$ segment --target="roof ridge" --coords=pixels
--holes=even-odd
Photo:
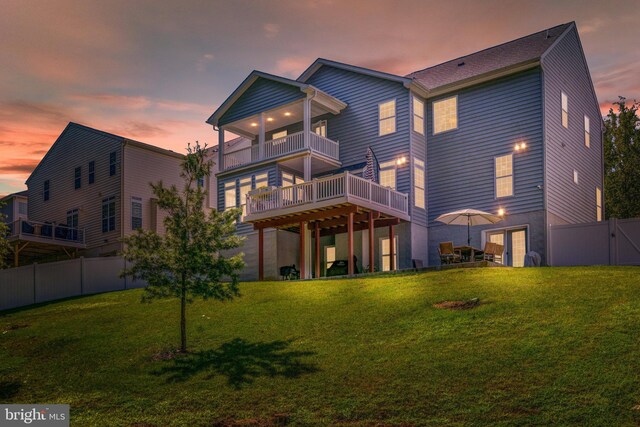
[[[437,64],[417,70],[405,75],[405,77],[410,78],[415,74],[426,71],[433,68],[441,66],[445,64],[460,60],[461,59],[496,48],[530,37],[534,36],[541,33],[565,26],[569,26],[576,21],[571,21],[566,23],[560,24],[532,33],[495,45],[487,47],[483,49],[466,54],[453,59],[447,60]]]

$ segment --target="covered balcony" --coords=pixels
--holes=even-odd
[[[311,241],[310,232],[314,232],[315,252],[315,278],[320,276],[320,238],[323,236],[347,233],[348,239],[348,260],[353,260],[353,232],[368,230],[369,236],[369,265],[372,272],[374,263],[373,230],[379,227],[389,227],[389,234],[393,243],[394,226],[409,219],[408,195],[349,173],[345,172],[286,187],[256,189],[247,195],[247,214],[242,221],[251,223],[258,230],[259,280],[263,280],[263,229],[268,228],[282,228],[300,232],[300,253],[302,278],[311,278],[311,249],[306,247]],[[349,274],[353,274],[353,265],[349,261]],[[391,260],[395,251],[391,242]]]
[[[217,128],[219,133],[219,166],[220,173],[275,160],[302,172],[306,181],[311,180],[311,169],[315,174],[328,172],[341,166],[339,158],[339,141],[329,138],[328,124],[331,117],[340,114],[347,104],[313,86],[293,80],[254,71],[219,108],[207,121]]]

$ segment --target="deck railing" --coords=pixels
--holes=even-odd
[[[263,213],[299,205],[311,204],[335,198],[344,197],[361,200],[366,204],[376,207],[385,208],[403,215],[408,215],[408,195],[380,185],[372,181],[345,172],[340,174],[325,177],[287,187],[282,187],[271,189],[256,190],[247,196],[247,215]]]
[[[85,230],[80,228],[69,227],[65,225],[59,225],[22,219],[19,219],[9,224],[9,238],[15,238],[22,239],[26,237],[33,237],[41,239],[49,240],[53,242],[67,242],[85,244]]]
[[[259,146],[256,145],[224,154],[223,159],[223,166],[225,170],[263,160],[276,158],[307,149],[314,153],[320,154],[335,160],[339,160],[339,143],[315,133],[311,132],[307,141],[305,141],[304,132],[300,131],[274,140],[265,141],[262,155],[260,155]]]

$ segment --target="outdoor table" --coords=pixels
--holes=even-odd
[[[480,253],[484,252],[481,249],[475,248],[471,246],[465,245],[461,245],[463,246],[458,246],[454,247],[454,251],[458,251],[461,255],[462,260],[467,262],[471,262],[475,260],[475,255],[476,253]]]

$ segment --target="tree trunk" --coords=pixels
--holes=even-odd
[[[181,317],[180,321],[181,335],[181,347],[180,349],[181,353],[186,353],[187,349],[186,324],[186,280],[183,274],[182,280],[181,299]]]

